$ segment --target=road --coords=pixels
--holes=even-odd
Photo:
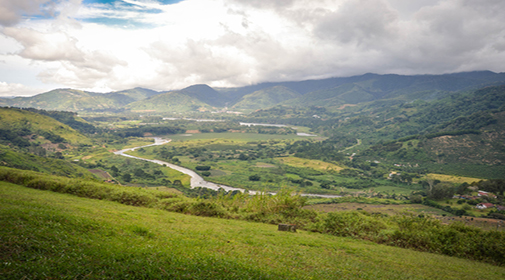
[[[158,164],[167,166],[182,173],[189,175],[191,177],[190,184],[191,188],[195,188],[199,187],[211,189],[216,190],[222,189],[226,191],[236,191],[245,192],[245,189],[231,187],[206,181],[198,174],[192,170],[170,163],[163,161],[159,160],[155,160],[143,158],[126,154],[126,152],[135,150],[141,148],[153,146],[162,145],[171,142],[171,140],[165,140],[158,137],[154,137],[155,143],[153,144],[130,148],[114,152],[114,154],[136,159],[152,162]],[[300,194],[303,196],[312,197],[335,198],[342,197],[337,195],[311,194]],[[249,194],[255,195],[261,193],[257,191],[249,190]],[[277,194],[274,192],[270,192],[267,194]]]

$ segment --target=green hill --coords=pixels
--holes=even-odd
[[[89,144],[91,143],[89,139],[74,129],[50,117],[25,110],[10,108],[0,107],[0,130],[1,128],[5,137],[8,130],[19,137],[28,141],[37,141],[56,143],[66,142],[73,145],[84,144]]]
[[[33,108],[49,110],[70,111],[76,112],[86,110],[103,110],[118,109],[135,100],[134,99],[123,95],[107,95],[103,94],[70,89],[58,89],[44,93],[31,97],[18,97],[7,101],[8,105],[12,106],[25,108],[29,107]]]
[[[190,97],[198,100],[212,106],[220,107],[224,107],[229,101],[224,95],[212,88],[207,85],[199,84],[201,85],[193,85],[189,87],[183,89],[178,92],[186,95]]]
[[[133,99],[132,102],[142,100],[158,94],[160,93],[158,92],[143,88],[137,87],[137,88],[126,90],[108,93],[104,96],[112,97],[116,99],[121,99],[121,95]]]
[[[375,244],[370,242],[302,231],[295,233],[277,231],[277,226],[240,221],[192,216],[160,210],[122,205],[116,202],[95,200],[31,189],[0,181],[0,221],[2,225],[0,229],[0,253],[3,263],[0,273],[5,279],[65,278],[68,274],[73,278],[114,279],[120,275],[122,279],[383,279],[497,279],[505,277],[505,268],[474,261]]]
[[[185,112],[189,111],[210,110],[211,106],[195,98],[193,98],[181,92],[177,92],[168,92],[153,96],[147,99],[131,103],[126,106],[127,109],[134,111],[157,112]]]
[[[253,92],[242,97],[240,101],[233,105],[233,109],[250,109],[254,110],[258,109],[262,109],[274,106],[284,101],[293,99],[301,96],[302,95],[289,89],[283,86],[275,86],[272,87]]]
[[[12,108],[6,108],[0,107],[0,165],[23,169],[33,170],[53,174],[57,174],[63,176],[93,178],[93,175],[83,168],[74,164],[63,160],[63,154],[77,149],[81,146],[91,145],[91,140],[72,128],[48,116],[35,113],[36,112]],[[70,120],[65,112],[52,112],[65,117]],[[79,125],[83,124],[72,118],[75,123]]]

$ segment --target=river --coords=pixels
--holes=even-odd
[[[126,152],[135,150],[141,148],[160,145],[166,144],[172,141],[170,140],[166,140],[158,137],[154,137],[155,143],[153,144],[130,148],[114,152],[114,154],[136,159],[152,162],[158,164],[167,166],[182,173],[189,175],[191,177],[190,184],[191,188],[195,188],[199,187],[211,189],[216,191],[220,189],[227,191],[237,191],[244,192],[247,190],[240,188],[236,188],[211,182],[205,181],[199,174],[192,170],[174,164],[159,160],[155,160],[143,158],[126,154]],[[335,198],[342,197],[337,195],[311,194],[300,194],[303,196],[312,197]],[[262,193],[258,191],[248,190],[249,194],[255,195],[260,193]],[[274,192],[268,192],[268,194],[277,194]]]

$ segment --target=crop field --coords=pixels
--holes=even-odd
[[[465,183],[479,182],[481,179],[477,178],[458,176],[450,175],[438,174],[430,173],[426,175],[426,179],[438,180],[446,182],[456,183],[458,184]]]
[[[251,141],[278,139],[284,140],[287,139],[299,139],[297,140],[306,139],[310,139],[311,137],[298,136],[295,134],[289,134],[285,135],[279,134],[268,134],[246,133],[241,133],[202,133],[184,134],[168,135],[164,137],[174,140],[172,141],[182,141],[204,139],[226,139],[230,140]]]
[[[101,179],[109,179],[111,178],[110,174],[109,174],[106,172],[102,170],[94,169],[89,169],[91,170],[87,170],[96,176]]]
[[[277,158],[275,159],[281,162],[281,163],[297,167],[304,167],[311,168],[316,170],[329,171],[334,171],[338,172],[344,168],[335,164],[329,163],[323,161],[317,160],[305,159],[294,157],[285,157],[283,158]]]

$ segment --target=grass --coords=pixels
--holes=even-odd
[[[222,139],[242,141],[257,141],[261,140],[282,139],[306,139],[309,137],[302,137],[295,134],[282,135],[280,134],[267,134],[245,133],[196,133],[194,134],[183,134],[169,135],[166,137],[176,141],[186,141],[190,140],[211,139]]]
[[[497,279],[505,277],[505,268],[473,261],[374,244],[369,242],[301,231],[297,233],[278,232],[276,226],[231,220],[190,216],[153,209],[127,206],[108,201],[93,200],[27,188],[0,181],[0,220],[3,225],[0,229],[0,277],[6,279],[34,279],[38,278],[79,279],[89,278],[94,279],[216,279],[476,279]]]
[[[311,168],[316,170],[327,171],[337,171],[337,172],[345,168],[342,167],[331,163],[329,163],[318,160],[305,159],[296,157],[284,157],[280,158],[275,159],[285,164],[297,167],[307,168]]]
[[[306,209],[311,209],[324,212],[345,211],[361,209],[368,212],[373,213],[378,213],[390,215],[395,215],[406,212],[410,212],[416,214],[420,214],[437,215],[442,216],[442,214],[447,214],[450,216],[454,216],[439,209],[419,204],[401,204],[397,205],[391,204],[387,205],[383,204],[366,204],[362,203],[342,202],[344,203],[330,204],[317,204],[305,206]]]
[[[460,184],[465,183],[465,182],[470,184],[473,182],[478,182],[483,179],[468,177],[460,176],[448,175],[440,174],[430,173],[428,174],[427,174],[425,179],[439,180],[440,181],[455,183]]]

